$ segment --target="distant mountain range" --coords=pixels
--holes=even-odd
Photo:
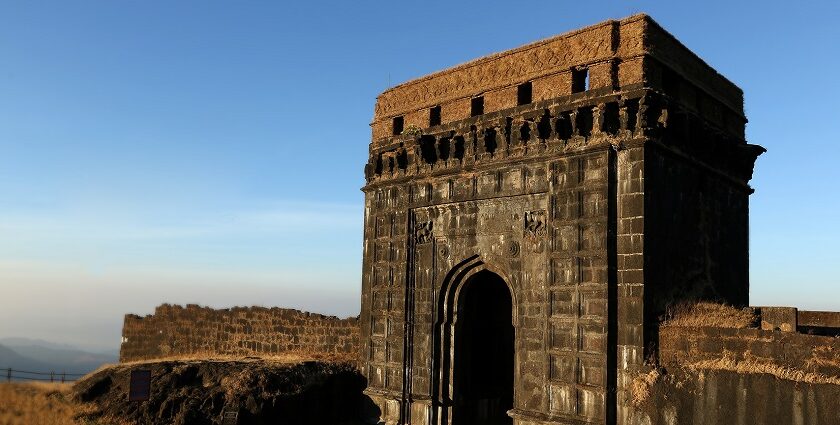
[[[0,342],[0,379],[4,379],[6,374],[3,369],[10,368],[17,370],[37,372],[47,372],[83,374],[93,371],[103,364],[118,362],[118,352],[104,353],[95,353],[81,350],[71,346],[53,343],[46,341],[21,338],[2,338]]]

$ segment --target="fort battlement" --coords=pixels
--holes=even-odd
[[[491,168],[526,158],[542,158],[596,149],[608,144],[630,146],[649,140],[663,142],[671,151],[685,155],[746,188],[752,173],[752,164],[763,149],[744,141],[743,95],[740,89],[701,60],[645,14],[618,21],[610,21],[463,64],[386,90],[377,99],[368,164],[364,167],[368,190],[425,177]],[[420,198],[436,196],[428,186],[419,188],[412,194]]]
[[[640,14],[620,20],[612,20],[478,59],[398,85],[383,92],[377,99],[372,127],[375,144],[386,144],[394,133],[393,118],[403,117],[403,125],[424,128],[436,126],[429,122],[431,108],[440,107],[440,124],[447,124],[471,118],[471,100],[477,96],[484,96],[484,113],[493,113],[517,106],[517,85],[526,82],[532,83],[532,99],[536,102],[547,100],[578,101],[600,94],[643,87],[658,88],[683,101],[687,107],[712,111],[722,119],[725,114],[730,121],[729,129],[738,134],[745,121],[743,110],[743,93],[738,87],[717,72],[646,15]],[[588,93],[575,95],[585,90],[575,90],[575,74],[588,75],[589,83]]]
[[[192,357],[199,358],[221,356],[244,357],[248,356],[267,357],[289,357],[355,360],[358,352],[359,326],[356,318],[342,319],[290,309],[255,307],[236,307],[228,309],[214,309],[191,304],[184,307],[176,305],[163,304],[155,309],[154,314],[142,317],[130,314],[125,316],[120,354],[120,362],[156,359]]]

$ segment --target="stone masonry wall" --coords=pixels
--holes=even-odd
[[[682,85],[691,86],[690,93],[706,93],[701,96],[707,110],[725,110],[732,127],[743,132],[743,94],[740,89],[705,63],[649,17],[641,14],[616,21],[609,21],[484,57],[389,88],[377,98],[374,118],[371,124],[374,144],[393,134],[391,118],[404,115],[406,126],[428,127],[428,108],[436,105],[441,108],[441,123],[445,124],[470,118],[470,98],[480,94],[485,97],[484,112],[489,113],[516,106],[516,83],[533,81],[533,101],[538,101],[571,95],[571,70],[582,67],[589,68],[590,89],[611,91],[615,87],[627,87],[648,82],[659,87],[663,68],[673,69],[683,77]]]
[[[724,370],[696,370],[675,368],[668,370],[668,375],[661,378],[650,388],[650,394],[636,411],[633,419],[619,423],[637,425],[678,425],[682,424],[703,425],[768,425],[772,424],[823,425],[840,423],[840,411],[837,407],[840,400],[840,385],[825,383],[812,383],[781,379],[769,374],[755,373],[741,373]]]
[[[732,365],[743,366],[747,363],[778,366],[779,370],[784,369],[833,377],[840,383],[840,338],[829,336],[811,335],[794,332],[748,328],[739,329],[729,328],[664,326],[660,328],[659,343],[659,358],[662,366],[711,365],[726,367]]]
[[[385,424],[478,423],[489,416],[521,425],[583,423],[645,423],[632,401],[637,378],[651,371],[645,360],[656,357],[658,317],[669,305],[704,298],[742,307],[748,303],[748,199],[754,162],[765,149],[744,140],[743,93],[647,17],[639,14],[619,21],[610,21],[483,58],[392,87],[377,98],[365,179],[365,239],[363,263],[360,360],[369,384],[365,392],[381,410]],[[487,271],[505,281],[512,295],[514,328],[513,365],[476,366],[475,357],[464,350],[467,330],[457,311],[469,279]],[[821,332],[833,322],[822,317],[800,321],[778,316],[778,328],[808,327]],[[475,368],[496,381],[490,393],[472,396],[470,383]],[[514,385],[506,384],[508,369],[514,369]]]
[[[833,336],[804,334],[793,330],[785,331],[766,326],[765,315],[762,310],[762,328],[736,328],[664,326],[659,330],[659,369],[637,374],[630,396],[635,407],[622,423],[637,425],[712,424],[809,424],[816,425],[840,423],[840,411],[837,407],[840,400],[840,338]],[[823,313],[830,318],[839,314]]]
[[[345,319],[289,309],[254,307],[236,307],[229,309],[215,309],[193,305],[182,306],[164,304],[156,308],[154,314],[143,317],[130,314],[125,316],[120,357],[121,362],[183,356],[208,356],[219,355],[268,357],[272,356],[295,355],[316,358],[331,358],[355,361],[359,351],[359,334],[358,317]]]

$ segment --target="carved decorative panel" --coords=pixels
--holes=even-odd
[[[423,244],[428,243],[432,241],[433,221],[423,221],[415,224],[415,231],[414,236],[416,244]]]

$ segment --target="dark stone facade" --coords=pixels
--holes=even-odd
[[[654,350],[658,317],[667,305],[688,299],[710,299],[744,306],[748,301],[748,198],[754,161],[764,150],[744,141],[743,93],[645,15],[614,20],[481,59],[391,88],[377,97],[369,162],[365,167],[365,226],[360,350],[362,370],[368,380],[367,394],[376,402],[387,424],[534,424],[631,423],[630,385]]]

